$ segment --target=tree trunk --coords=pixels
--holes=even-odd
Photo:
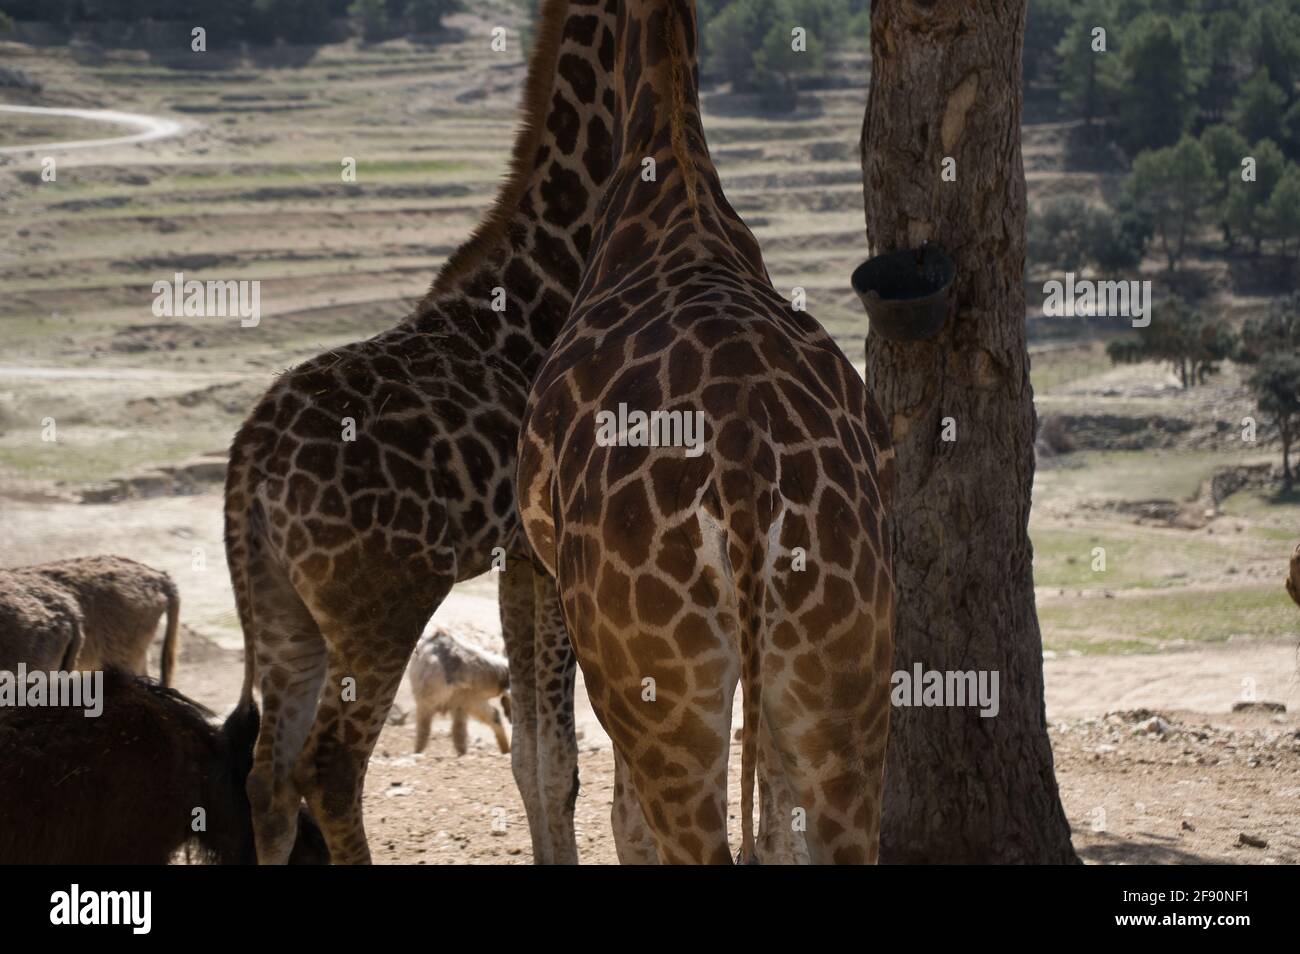
[[[881,860],[892,863],[1076,863],[1059,795],[1045,720],[1041,639],[1037,621],[1027,525],[1034,468],[1035,418],[1026,347],[1024,285],[1026,198],[1020,142],[1021,65],[1026,0],[874,0],[871,18],[872,77],[862,143],[867,233],[873,254],[932,241],[953,256],[958,266],[947,323],[935,340],[909,343],[867,338],[867,379],[889,422],[897,451],[898,483],[892,505],[898,609],[895,670],[988,671],[999,678],[999,712],[987,719],[972,707],[894,707],[887,765]],[[957,160],[956,182],[941,181],[941,162],[947,155]],[[955,419],[956,441],[940,439],[947,417]]]

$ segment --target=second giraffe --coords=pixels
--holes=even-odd
[[[854,368],[817,321],[792,307],[772,286],[755,239],[725,198],[705,141],[699,110],[695,11],[691,0],[626,0],[619,8],[615,67],[614,173],[608,182],[574,309],[534,382],[521,433],[518,488],[523,526],[541,562],[556,576],[563,613],[596,714],[616,747],[616,789],[635,793],[652,841],[650,861],[729,863],[727,771],[735,687],[743,685],[741,860],[754,860],[753,789],[760,740],[767,777],[780,776],[814,863],[876,861],[889,701],[894,591],[885,516],[892,457],[883,417]],[[668,421],[703,423],[703,452],[627,431],[612,436],[600,421],[631,420],[633,410]],[[615,830],[637,818],[615,805]]]

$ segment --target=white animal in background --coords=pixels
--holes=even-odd
[[[452,715],[452,740],[457,753],[463,756],[468,748],[467,718],[472,717],[488,725],[493,730],[501,753],[510,752],[510,744],[500,712],[491,704],[492,697],[499,696],[506,720],[510,718],[509,675],[507,662],[503,657],[460,640],[442,628],[433,628],[421,637],[414,651],[408,672],[416,706],[416,729],[415,752],[422,752],[427,742],[433,715],[448,713]]]

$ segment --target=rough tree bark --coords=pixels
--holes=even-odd
[[[867,336],[867,381],[889,420],[899,462],[892,524],[898,593],[896,670],[989,670],[999,674],[1000,712],[983,719],[976,708],[895,707],[887,762],[881,860],[890,863],[1077,863],[1059,796],[1045,721],[1041,647],[1027,528],[1034,466],[1035,417],[1025,336],[1024,262],[1027,201],[1020,144],[1021,66],[1026,0],[873,0],[871,19],[872,81],[861,141],[867,233],[872,254],[932,242],[952,255],[958,267],[947,322],[936,340],[900,344]],[[956,181],[941,178],[945,156],[956,160]],[[957,440],[943,441],[944,418],[954,419]]]

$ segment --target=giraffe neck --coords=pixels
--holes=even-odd
[[[582,300],[593,288],[608,287],[622,275],[637,274],[636,265],[670,247],[673,252],[689,246],[699,263],[721,262],[734,271],[767,282],[767,273],[755,238],[726,199],[704,135],[698,93],[697,35],[694,0],[622,0],[619,8],[613,80],[615,108],[614,168],[596,221],[595,238],[578,297]]]
[[[468,312],[480,327],[486,320],[499,327],[478,330],[518,353],[522,336],[543,355],[565,319],[590,245],[594,216],[611,169],[614,101],[610,82],[616,21],[611,0],[542,0],[522,103],[523,118],[512,150],[509,172],[490,211],[469,239],[450,256],[410,322],[420,331],[462,333]],[[496,289],[505,289],[505,310],[489,308],[502,298]]]
[[[616,122],[615,161],[621,172],[626,164],[641,173],[645,158],[656,159],[656,182],[680,176],[691,205],[698,203],[701,179],[716,178],[704,135],[699,106],[696,20],[693,0],[625,0],[619,11],[614,84],[618,115]]]

